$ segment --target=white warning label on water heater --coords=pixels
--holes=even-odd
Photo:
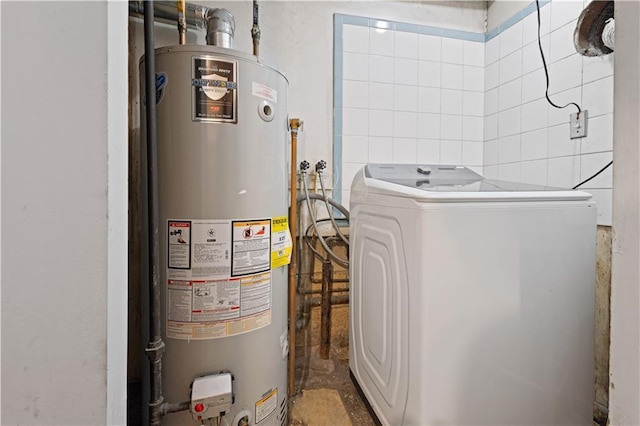
[[[263,220],[241,221],[233,221],[233,240],[232,251],[233,255],[232,268],[232,276],[240,276],[270,270],[271,264],[271,219],[261,219]]]
[[[269,415],[275,411],[277,407],[278,393],[278,389],[276,388],[269,391],[264,394],[261,400],[257,401],[255,405],[255,413],[256,423],[260,423],[262,420],[266,419]]]
[[[217,279],[230,277],[231,269],[231,220],[168,220],[168,265],[167,278],[188,280],[197,279]]]
[[[189,340],[198,340],[225,337],[244,333],[261,328],[271,323],[271,271],[260,274],[223,280],[193,280],[189,281],[175,280],[167,280],[167,337]]]
[[[167,264],[166,274],[167,337],[180,339],[210,339],[240,334],[261,328],[271,323],[271,218],[254,220],[202,220],[184,219],[167,221]]]

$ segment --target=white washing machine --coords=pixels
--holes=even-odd
[[[596,241],[596,207],[589,193],[488,180],[462,166],[368,164],[357,174],[352,185],[350,203],[350,371],[382,425],[592,425]]]

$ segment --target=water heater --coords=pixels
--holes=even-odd
[[[156,49],[156,99],[157,107],[160,268],[162,316],[162,337],[166,345],[162,368],[163,395],[166,402],[192,401],[190,410],[165,415],[163,425],[201,424],[197,415],[215,409],[214,405],[194,400],[193,392],[208,392],[229,378],[229,402],[219,395],[220,402],[229,404],[220,418],[222,425],[285,425],[287,421],[287,234],[287,80],[280,72],[261,63],[257,58],[229,48],[214,46],[182,45]],[[211,383],[198,379],[214,376]]]

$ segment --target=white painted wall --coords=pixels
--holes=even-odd
[[[122,424],[126,414],[126,372],[121,365],[126,350],[126,332],[122,324],[126,319],[126,222],[126,201],[126,162],[121,149],[127,141],[120,136],[126,128],[126,86],[122,94],[118,79],[126,78],[116,63],[126,63],[126,45],[109,31],[126,31],[126,8],[116,10],[104,2],[2,2],[2,140],[2,321],[2,424],[42,424],[53,425]]]
[[[491,0],[487,2],[488,9],[487,18],[487,30],[490,31],[496,28],[496,27],[531,3],[531,0]]]
[[[610,384],[610,425],[640,425],[640,279],[640,143],[640,83],[638,79],[640,72],[640,52],[638,48],[640,41],[640,3],[633,1],[615,1],[616,29],[616,70],[614,86],[615,95],[614,142],[614,159],[613,228],[614,234],[612,264]]]

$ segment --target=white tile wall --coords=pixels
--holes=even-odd
[[[484,114],[483,110],[484,108],[484,96],[482,92],[477,92],[463,91],[463,105],[462,114],[466,116],[471,116],[482,117]]]
[[[441,60],[442,42],[442,38],[434,36],[422,34],[418,36],[419,40],[419,47],[418,58],[422,61],[434,61],[439,63]]]
[[[590,118],[588,122],[588,133],[587,137],[581,139],[581,153],[584,154],[600,152],[612,152],[613,146],[613,114],[607,114]]]
[[[448,140],[462,140],[462,116],[458,115],[449,115],[443,114],[440,116],[441,120],[441,138]]]
[[[368,109],[393,110],[391,101],[394,99],[394,85],[389,83],[382,83],[368,82],[368,105]],[[349,80],[345,80],[343,84],[343,105],[348,102],[344,88],[349,82]]]
[[[537,69],[542,69],[543,63],[540,54],[540,46],[536,40],[524,46],[522,50],[522,54],[523,60],[522,69],[523,75]],[[545,58],[549,57],[549,35],[541,37],[541,43]]]
[[[462,141],[444,140],[441,143],[441,148],[440,157],[441,163],[446,164],[461,164],[462,158]]]
[[[526,132],[546,128],[548,124],[548,110],[549,106],[546,99],[542,98],[522,105],[521,131]]]
[[[393,143],[393,148],[392,163],[416,163],[417,147],[417,140],[413,138],[394,138]]]
[[[361,108],[367,108],[369,104],[369,88],[367,82],[350,80],[345,80],[343,86],[344,101],[343,104],[344,107]]]
[[[461,90],[445,89],[441,89],[441,112],[444,114],[461,114],[463,102],[463,93]]]
[[[443,88],[458,89],[463,89],[463,72],[464,66],[456,64],[451,64],[443,63],[441,67],[442,72],[441,77],[441,85]]]
[[[397,111],[401,111],[418,112],[418,92],[414,86],[408,86],[396,85],[393,90],[393,110]]]
[[[544,159],[548,158],[548,131],[546,127],[545,128],[538,130],[521,134],[521,157],[522,161]]]
[[[522,38],[523,46],[537,40],[537,14],[533,12],[523,19],[523,34]],[[541,26],[540,33],[543,38],[550,32],[550,6],[541,7],[540,13],[541,19]]]
[[[369,45],[369,53],[376,55],[392,56],[394,52],[394,31],[376,28],[371,28],[369,32],[370,36]],[[349,34],[345,34],[343,30],[343,44],[346,38],[349,43],[352,41],[348,40]],[[349,25],[345,25],[344,28],[349,27]]]
[[[543,70],[540,68],[535,71],[528,73],[522,77],[522,102],[525,103],[538,99],[544,98],[544,96],[546,85],[546,78]]]
[[[463,41],[463,61],[464,65],[468,65],[480,67],[484,67],[484,44],[476,42],[468,41]]]
[[[561,106],[573,101],[589,112],[588,137],[580,139],[569,139],[569,114],[576,112],[574,105],[564,109],[552,108],[545,99],[546,80],[540,57],[537,35],[537,16],[535,12],[489,41],[485,43],[484,143],[483,162],[485,176],[530,183],[569,188],[589,177],[610,161],[613,137],[613,55],[594,58],[583,57],[576,53],[573,43],[573,31],[584,4],[581,0],[554,0],[541,8],[541,42],[547,63],[550,78],[549,91],[552,101]],[[611,224],[611,169],[583,187],[593,194],[598,206],[598,219],[601,224]]]
[[[514,135],[509,137],[499,138],[498,141],[498,163],[501,164],[508,163],[512,163],[520,161],[520,135]]]
[[[400,138],[417,138],[417,113],[396,111],[393,114],[394,123],[393,121],[393,136]]]
[[[612,160],[612,152],[603,152],[599,153],[589,154],[582,155],[580,167],[580,179],[585,180],[592,176],[600,170]],[[609,167],[596,177],[582,186],[585,189],[604,189],[611,188],[612,186],[613,167]]]
[[[343,203],[348,200],[351,181],[357,170],[368,162],[416,163],[421,162],[461,164],[472,166],[481,171],[483,165],[485,66],[485,43],[385,29],[368,28],[345,24],[343,28],[342,153],[342,188]]]
[[[344,26],[343,33],[343,50],[346,52],[369,53],[369,28],[349,25],[350,26]]]
[[[434,139],[418,139],[417,146],[417,161],[420,163],[433,163],[437,164],[440,163],[440,140]]]
[[[522,48],[522,20],[501,33],[500,37],[499,48],[499,57],[502,58],[513,52]]]
[[[552,31],[577,18],[583,9],[583,0],[556,0],[551,2],[550,6],[551,8],[550,15],[550,30]]]
[[[528,183],[536,185],[541,185],[546,186],[547,184],[548,160],[544,160],[526,161],[521,162],[521,180]]]
[[[498,118],[498,136],[501,137],[508,136],[520,133],[521,129],[521,107],[517,107],[513,108],[500,112]]]
[[[511,81],[521,76],[522,74],[522,50],[520,49],[516,51],[503,58],[499,61],[499,84],[503,84]]]
[[[614,53],[609,54],[609,55],[597,57],[582,57],[583,61],[583,82],[584,84],[610,76],[612,74],[614,59]]]
[[[442,63],[460,64],[464,64],[464,42],[463,40],[448,38],[442,38]]]
[[[368,156],[368,162],[373,163],[384,163],[389,161],[393,154],[393,139],[389,137],[376,137],[373,136],[369,137]],[[346,161],[344,157],[342,161]],[[344,140],[343,143],[344,146]]]
[[[573,41],[573,36],[576,26],[576,21],[574,20],[553,31],[550,35],[550,49],[548,57],[548,61],[552,63],[576,53]]]
[[[471,91],[484,92],[484,68],[475,66],[467,66],[465,65],[463,69],[463,89]]]
[[[502,111],[512,108],[521,104],[522,102],[522,98],[521,94],[522,90],[522,82],[521,77],[517,79],[509,82],[499,86],[499,110]]]
[[[440,113],[441,109],[441,89],[436,87],[419,87],[417,93],[418,91],[418,111],[426,113]],[[415,91],[415,87],[410,89]]]
[[[405,32],[396,31],[394,34],[394,56],[399,57],[413,59],[417,59],[418,55],[418,34]]]
[[[569,89],[581,86],[582,82],[581,74],[582,68],[582,61],[581,57],[577,52],[572,55],[564,58],[550,64],[548,69],[550,77],[549,92],[552,95],[556,93],[565,91]]]
[[[573,102],[582,105],[582,87],[577,87],[563,92],[553,94],[551,98],[554,103],[559,106],[563,106]],[[576,108],[572,106],[562,109],[551,107],[549,109],[549,126],[554,126],[560,124],[569,122],[570,114],[576,112]]]
[[[398,84],[416,86],[418,86],[418,59],[396,58],[394,60],[394,83]]]
[[[348,189],[353,175],[366,162],[423,162],[463,164],[478,167],[486,177],[568,188],[587,178],[610,161],[613,142],[613,55],[591,58],[579,56],[573,46],[573,32],[577,18],[583,7],[583,0],[553,0],[541,8],[541,41],[549,72],[549,93],[553,102],[559,105],[575,102],[589,112],[588,137],[570,140],[568,127],[569,115],[577,110],[573,106],[563,109],[552,108],[545,99],[546,80],[538,46],[536,12],[532,13],[485,43],[390,30],[343,25],[343,202],[349,196]],[[611,168],[584,186],[598,204],[598,219],[601,224],[611,224]]]
[[[463,116],[463,134],[462,138],[466,141],[470,141],[483,142],[483,123],[484,121],[482,117]]]
[[[496,165],[498,162],[498,140],[491,140],[489,141],[485,141],[483,145],[483,160],[485,167],[489,165]]]
[[[613,75],[605,78],[588,83],[583,86],[583,98],[584,108],[588,110],[590,117],[595,117],[604,114],[613,113]]]
[[[394,58],[387,56],[381,56],[371,55],[369,58],[369,63],[368,72],[370,81],[377,82],[394,83]],[[348,77],[345,71],[345,79],[349,79]],[[364,66],[367,66],[367,61],[364,61]],[[345,62],[345,68],[348,66]],[[363,65],[359,65],[360,69]]]
[[[420,86],[435,87],[440,87],[441,81],[441,62],[426,61],[420,60],[418,68],[418,81]]]

